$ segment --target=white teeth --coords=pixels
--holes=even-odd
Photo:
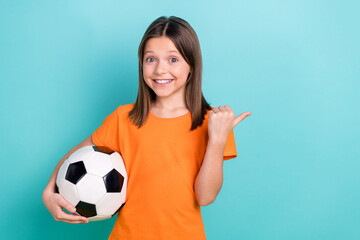
[[[170,82],[172,80],[155,80],[156,82],[162,84]]]

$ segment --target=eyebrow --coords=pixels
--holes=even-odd
[[[169,53],[174,52],[174,53],[178,53],[178,51],[172,50],[173,51],[168,51]],[[147,51],[143,54],[149,53],[153,53],[153,51]]]

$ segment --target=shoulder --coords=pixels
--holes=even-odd
[[[131,103],[129,104],[121,105],[117,107],[115,111],[113,113],[114,117],[115,117],[121,122],[128,122],[129,120],[128,115],[129,113],[133,108],[135,104],[136,103]]]
[[[130,111],[131,111],[135,104],[136,103],[129,103],[131,104],[127,104],[118,106],[116,110],[115,111],[119,114],[124,115],[122,114],[126,114]]]

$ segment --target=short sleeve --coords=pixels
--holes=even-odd
[[[96,146],[105,146],[109,148],[118,152],[120,152],[119,149],[119,125],[120,127],[119,120],[118,111],[116,110],[108,116],[106,117],[101,126],[97,129],[95,131],[92,135],[92,140]]]
[[[225,147],[224,156],[224,160],[228,160],[237,157],[237,154],[235,141],[234,134],[233,130],[232,129],[230,133],[229,133]]]

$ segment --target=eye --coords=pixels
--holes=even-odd
[[[144,60],[147,62],[154,62],[155,61],[154,58],[150,57],[149,57]]]
[[[170,62],[174,63],[178,61],[178,59],[174,58],[170,58]]]

